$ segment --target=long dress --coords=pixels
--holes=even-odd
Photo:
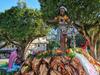
[[[60,34],[59,38],[60,36],[60,42],[62,50],[63,49],[67,47],[67,25],[65,24],[61,24],[60,22],[59,29],[59,36]]]
[[[61,23],[60,21],[58,29],[58,36],[60,41],[61,47],[62,48],[66,48],[67,46],[67,37],[70,37],[68,36],[72,37],[74,35],[75,37],[76,33],[78,33],[77,29],[73,26],[71,26],[66,23]],[[75,40],[76,39],[72,39],[73,43],[72,45],[73,45],[74,48]]]

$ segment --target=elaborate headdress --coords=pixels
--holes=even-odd
[[[67,8],[63,6],[62,6],[58,9],[64,9],[67,13]]]

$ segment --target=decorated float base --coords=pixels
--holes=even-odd
[[[33,74],[31,75],[86,75],[86,73],[83,68],[79,61],[78,62],[77,58],[71,59],[73,60],[69,60],[67,59],[66,61],[66,57],[58,56],[54,57],[51,57],[43,59],[40,59],[34,58],[32,62],[33,63],[32,66],[32,71],[28,72],[24,71],[26,72],[23,72],[23,75],[29,74],[29,75]]]
[[[84,53],[79,53],[82,51],[78,50],[73,49],[76,51],[74,51],[71,49],[69,50],[64,51],[62,50],[46,51],[38,53],[34,55],[30,55],[22,65],[21,69],[16,73],[14,74],[17,75],[99,75],[99,71],[100,73],[99,69],[95,68],[97,67],[100,68],[100,64],[95,60],[88,54],[83,52]]]

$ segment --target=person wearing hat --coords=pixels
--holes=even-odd
[[[54,22],[59,24],[59,28],[58,26],[59,30],[58,34],[60,34],[60,42],[61,46],[60,44],[61,49],[63,49],[67,47],[67,28],[69,24],[70,26],[70,20],[68,16],[66,14],[67,10],[66,7],[62,6],[59,8],[59,12],[58,16],[55,17],[54,20],[49,20],[48,22],[50,23]]]
[[[67,25],[70,21],[69,17],[66,15],[67,9],[63,6],[62,5],[59,9],[59,15],[58,16],[54,18],[55,22],[58,22],[60,24],[66,24],[67,22]]]

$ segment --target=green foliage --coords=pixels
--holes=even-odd
[[[6,33],[7,37],[8,35],[10,39],[18,42],[22,42],[22,40],[23,40],[27,41],[29,38],[38,37],[45,36],[48,32],[48,28],[44,28],[44,23],[42,19],[41,18],[42,13],[40,11],[32,9],[25,8],[21,9],[17,7],[12,7],[12,8],[8,10],[3,13],[0,13],[0,30],[2,35],[4,36]]]
[[[50,41],[48,45],[48,49],[50,50],[54,50],[60,47],[60,42],[58,41]]]
[[[71,57],[69,58],[74,58],[75,57],[75,53],[70,53],[68,54],[65,55]]]
[[[3,41],[4,39],[1,35],[0,37],[0,41]]]
[[[97,17],[100,12],[100,0],[39,0],[41,5],[42,12],[44,13],[44,16],[43,16],[45,20],[48,19],[55,17],[58,13],[57,14],[59,6],[64,5],[68,10],[68,14],[71,19],[71,20],[75,21],[78,20],[83,23],[90,23],[88,24],[92,23],[96,22],[95,21],[99,19],[98,17],[97,19]]]
[[[76,45],[77,47],[81,47],[82,44],[85,44],[86,40],[85,39],[81,34],[77,34],[75,38],[76,38]]]

